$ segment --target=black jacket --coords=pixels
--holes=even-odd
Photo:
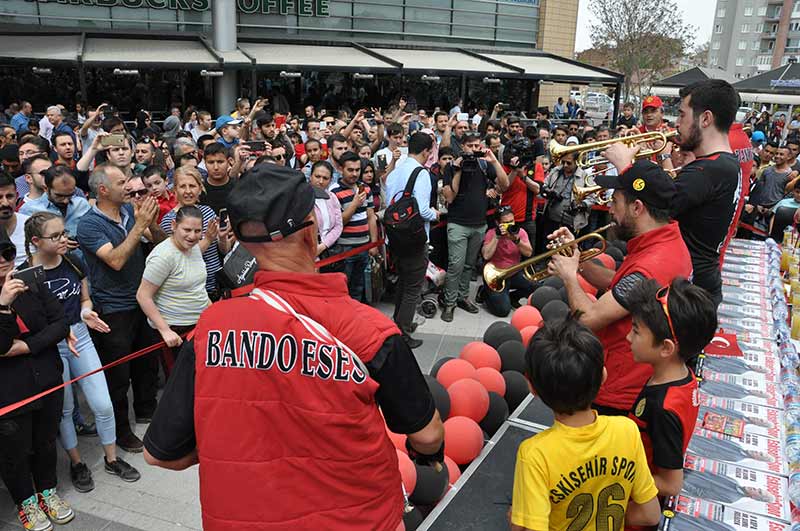
[[[61,303],[43,285],[39,285],[36,292],[29,290],[19,295],[12,305],[16,314],[0,313],[0,408],[33,395],[62,383],[63,367],[57,344],[68,336],[69,329]],[[28,343],[31,353],[12,357],[1,357],[10,349],[14,339],[20,339]],[[17,321],[17,315],[29,330],[22,334]],[[30,409],[26,407],[22,411]]]

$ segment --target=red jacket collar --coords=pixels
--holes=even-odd
[[[255,287],[272,290],[280,293],[285,292],[314,297],[320,297],[343,296],[348,295],[347,278],[344,274],[338,273],[314,274],[304,273],[265,271],[257,271],[253,280]]]
[[[649,231],[633,238],[627,243],[628,255],[642,252],[655,245],[681,237],[679,226],[677,221],[672,221],[662,227]]]

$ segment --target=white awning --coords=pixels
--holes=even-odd
[[[199,40],[171,40],[112,38],[87,38],[83,58],[85,64],[102,64],[112,66],[161,65],[179,68],[190,66],[200,67],[205,66],[215,67],[219,66],[219,62]]]
[[[0,36],[0,58],[23,60],[52,61],[77,62],[80,49],[81,35],[20,35],[9,34]]]
[[[551,56],[543,55],[523,55],[480,53],[486,57],[523,69],[526,75],[540,76],[544,79],[557,80],[561,78],[567,80],[573,79],[578,80],[589,78],[596,80],[607,80],[616,84],[618,78],[583,66],[577,65]]]
[[[513,74],[519,74],[516,71],[459,51],[380,48],[370,47],[373,51],[394,61],[401,63],[404,70],[415,70],[435,72],[440,71],[454,71],[460,73],[467,72]]]
[[[255,59],[258,66],[273,66],[282,68],[301,67],[326,68],[334,68],[339,70],[368,69],[392,69],[396,67],[354,47],[346,46],[319,46],[313,45],[258,43],[240,42],[239,47],[246,53]]]
[[[746,103],[765,103],[787,105],[800,105],[800,95],[782,94],[758,93],[739,92],[742,101]]]
[[[674,87],[656,86],[652,86],[649,94],[665,97],[678,97],[680,88]]]

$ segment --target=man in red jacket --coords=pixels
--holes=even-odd
[[[602,414],[626,415],[640,391],[652,374],[652,366],[635,362],[626,337],[631,329],[631,315],[626,302],[631,290],[645,279],[654,278],[662,285],[668,284],[676,277],[689,277],[692,270],[691,259],[676,222],[669,220],[669,208],[676,192],[674,181],[655,162],[640,160],[630,166],[631,157],[621,158],[615,155],[621,145],[609,147],[603,154],[621,171],[619,176],[604,175],[595,177],[596,184],[614,190],[610,212],[616,224],[617,237],[627,241],[628,254],[615,274],[607,291],[595,302],[584,292],[578,281],[578,272],[591,262],[579,263],[579,252],[570,257],[555,255],[548,265],[548,271],[564,280],[571,309],[580,312],[580,321],[598,334],[605,351],[605,364],[608,376],[595,400],[594,407]],[[567,228],[562,228],[549,235],[547,239],[562,237],[569,241],[574,238]]]
[[[408,434],[408,454],[420,464],[443,462],[443,426],[421,371],[396,325],[380,312],[350,299],[344,274],[316,274],[314,264],[318,237],[313,214],[314,192],[301,173],[286,167],[264,164],[245,174],[227,198],[231,227],[241,243],[256,258],[259,268],[251,295],[217,302],[201,315],[192,341],[182,350],[145,438],[145,459],[151,464],[178,470],[199,463],[203,527],[206,531],[239,530],[395,530],[402,518],[404,503],[396,454],[383,422],[394,432]]]

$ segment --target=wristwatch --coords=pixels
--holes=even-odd
[[[659,162],[663,162],[665,160],[671,159],[671,153],[664,153],[657,156]]]
[[[6,305],[0,304],[0,313],[13,313],[13,309],[10,305]]]

